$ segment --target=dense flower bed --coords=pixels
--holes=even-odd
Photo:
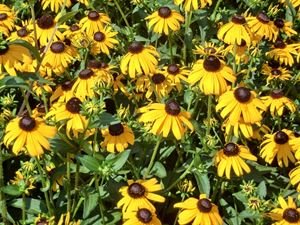
[[[263,1],[251,0],[224,1],[220,0],[130,0],[119,1],[73,0],[3,1],[0,5],[0,138],[0,224],[71,225],[171,225],[175,224],[210,225],[293,225],[300,224],[300,205],[298,194],[300,190],[300,117],[299,113],[300,73],[300,0]]]

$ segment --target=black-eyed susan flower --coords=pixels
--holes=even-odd
[[[81,106],[82,102],[79,98],[73,97],[66,102],[57,102],[51,107],[50,111],[46,116],[47,118],[54,117],[54,121],[66,121],[66,133],[69,138],[74,137],[78,137],[79,133],[84,133],[87,128],[88,123],[88,119],[84,116],[80,114]]]
[[[52,89],[49,84],[43,84],[35,81],[34,83],[33,81],[33,86],[32,88],[33,92],[37,95],[35,96],[42,97],[42,95],[52,94],[50,93],[52,93]]]
[[[60,41],[55,41],[50,45],[50,49],[45,53],[45,55],[44,59],[42,63],[42,66],[46,68],[46,74],[51,77],[53,72],[57,75],[61,75],[68,67],[73,60],[77,58],[77,53],[76,49],[72,47],[65,44],[64,42]]]
[[[294,8],[296,8],[300,6],[300,0],[290,0],[289,2],[291,3]],[[288,3],[284,0],[280,0],[281,3],[286,4]]]
[[[277,33],[276,38],[277,38],[280,33],[281,32],[288,36],[289,37],[294,36],[292,35],[297,35],[297,31],[296,31],[292,29],[293,23],[290,21],[285,21],[284,19],[278,18],[276,20],[275,18],[274,25],[275,25],[277,29],[276,30]]]
[[[164,67],[164,73],[167,78],[168,76],[168,78],[171,83],[171,85],[176,87],[178,91],[181,91],[182,89],[182,81],[187,82],[187,77],[190,72],[185,66],[180,66],[176,64],[172,63],[174,64],[169,64],[169,65]]]
[[[265,38],[271,41],[272,39],[273,41],[275,36],[276,38],[276,28],[274,24],[265,12],[259,12],[256,17],[254,16],[250,16],[246,18],[247,23],[249,26],[251,31],[255,34],[262,38],[264,37]]]
[[[298,192],[300,192],[300,167],[299,162],[297,166],[298,167],[293,168],[289,173],[290,183],[295,186],[296,186],[297,193]]]
[[[159,57],[159,53],[157,52],[156,48],[150,45],[146,46],[145,46],[141,43],[136,41],[131,43],[128,47],[128,53],[124,56],[122,58],[120,64],[121,72],[124,74],[129,74],[130,78],[134,78],[137,76],[135,75],[140,75],[142,74],[147,75],[151,73],[155,73],[158,62],[157,58]]]
[[[217,57],[222,59],[227,53],[225,48],[222,44],[222,46],[217,46],[215,43],[211,42],[206,42],[202,45],[197,45],[195,50],[193,50],[193,53],[200,56],[205,58],[211,55],[213,55]]]
[[[120,90],[122,92],[127,96],[130,94],[128,93],[126,85],[127,81],[124,75],[123,74],[115,73],[114,73],[112,74],[113,78],[113,82],[112,87],[114,91],[114,93],[116,93]]]
[[[155,212],[155,208],[149,200],[156,202],[160,202],[161,203],[165,201],[165,198],[157,194],[153,193],[159,191],[163,189],[161,185],[162,184],[159,184],[156,178],[153,178],[149,180],[129,180],[127,181],[128,185],[129,186],[124,186],[120,188],[119,192],[121,193],[122,197],[122,198],[117,204],[117,208],[122,208],[122,212],[131,212],[135,210],[137,210],[141,208],[146,208],[152,211],[153,212]]]
[[[243,174],[245,173],[250,173],[250,168],[245,161],[246,160],[256,161],[258,159],[253,155],[252,155],[250,151],[247,147],[242,145],[238,145],[234,143],[227,143],[224,147],[224,148],[220,150],[216,153],[215,160],[215,165],[217,166],[217,170],[218,176],[223,177],[225,174],[227,179],[231,178],[232,169],[234,173],[237,177],[245,175]]]
[[[70,212],[68,212],[66,213],[61,215],[59,220],[57,224],[58,225],[80,225],[81,223],[81,221],[79,220],[76,221],[72,219]]]
[[[239,87],[232,90],[228,91],[221,95],[218,103],[216,107],[216,111],[221,111],[221,118],[228,118],[231,124],[238,123],[242,119],[245,123],[249,123],[253,124],[262,120],[261,111],[265,111],[266,107],[261,100],[256,97],[256,93],[245,87]]]
[[[16,18],[15,12],[7,6],[3,4],[0,4],[0,27],[3,29],[0,29],[6,36],[9,36],[9,32],[12,31],[15,25],[14,26],[14,22]]]
[[[110,49],[112,49],[119,43],[117,39],[114,37],[116,36],[118,32],[116,32],[112,31],[112,27],[108,26],[105,27],[105,28],[101,30],[94,33],[93,39],[91,47],[91,52],[94,56],[95,55],[102,53],[105,53],[106,55],[110,55]]]
[[[149,24],[148,25],[150,29],[153,27],[153,31],[156,33],[162,34],[169,35],[170,31],[178,31],[180,28],[180,23],[184,22],[184,17],[179,13],[175,10],[171,10],[168,6],[163,6],[153,13],[144,19],[149,20]]]
[[[41,1],[43,9],[44,10],[48,8],[50,8],[50,10],[56,13],[59,12],[59,11],[63,6],[68,7],[70,7],[72,4],[71,0],[43,0]]]
[[[32,32],[33,31],[29,29],[27,25],[21,26],[23,27],[16,26],[16,31],[12,32],[10,36],[6,39],[10,41],[20,40],[20,39],[28,42],[34,45],[34,37]]]
[[[87,16],[81,19],[79,23],[80,28],[81,26],[82,31],[86,32],[86,34],[90,37],[91,37],[97,32],[104,29],[105,25],[110,24],[110,20],[109,16],[104,13],[100,13],[94,10],[92,10],[88,12]]]
[[[261,149],[260,154],[263,159],[268,163],[271,164],[275,158],[276,156],[279,167],[284,167],[282,166],[288,167],[289,163],[290,162],[295,163],[294,151],[297,150],[292,146],[291,141],[295,138],[292,131],[285,129],[284,129],[272,134],[266,134],[264,137],[265,140],[261,143]]]
[[[152,103],[144,107],[140,108],[140,112],[143,113],[139,119],[140,122],[152,124],[150,132],[157,135],[161,135],[167,138],[171,130],[177,140],[180,140],[186,132],[186,128],[188,128],[193,132],[194,128],[192,124],[189,120],[191,116],[189,112],[185,111],[182,111],[180,105],[174,100],[168,100],[165,104],[159,103]]]
[[[32,60],[30,53],[28,49],[20,45],[14,44],[6,43],[0,46],[0,73],[4,72],[2,67],[4,67],[5,71],[10,75],[16,76],[16,70],[15,65],[19,63],[24,63],[24,62]]]
[[[49,150],[50,146],[48,139],[53,137],[56,133],[56,128],[45,124],[44,120],[38,117],[22,116],[24,117],[18,117],[14,119],[9,122],[6,128],[4,139],[4,145],[8,146],[13,143],[12,150],[14,154],[18,154],[24,147],[26,149],[30,156],[35,156],[39,157],[44,153],[44,149]]]
[[[66,80],[68,81],[65,81],[57,87],[53,93],[50,98],[50,102],[52,103],[56,100],[59,99],[57,100],[65,102],[67,101],[71,98],[74,97],[74,93],[72,89],[74,82],[72,81]]]
[[[37,38],[42,46],[46,46],[51,39],[51,38],[54,32],[53,41],[61,40],[65,39],[60,29],[65,29],[69,28],[65,25],[58,25],[57,22],[59,18],[59,15],[54,18],[53,17],[53,16],[49,14],[45,14],[38,18],[37,21],[36,31],[37,33]],[[31,23],[28,28],[33,30],[35,26]],[[57,25],[57,30],[56,28]]]
[[[277,221],[272,225],[299,225],[300,223],[300,208],[297,208],[296,204],[291,196],[288,196],[288,201],[286,202],[283,197],[279,196],[278,199],[278,203],[279,201],[280,208],[276,208],[272,210],[267,214],[272,220]]]
[[[104,138],[104,140],[102,144],[102,146],[106,148],[108,152],[114,153],[117,152],[121,152],[128,148],[128,144],[134,145],[134,134],[131,128],[129,127],[125,124],[120,123],[116,123],[116,124],[109,125],[108,127],[102,130],[102,134]]]
[[[229,123],[231,122],[227,119],[223,122],[222,127],[223,127],[225,132],[225,136],[231,135],[231,132],[233,132],[233,135],[237,137],[240,137],[241,135],[248,139],[250,139],[253,135],[253,124],[249,123],[245,123],[242,119],[237,123]]]
[[[247,63],[249,59],[249,55],[248,52],[249,48],[244,40],[242,40],[241,44],[229,45],[226,49],[227,52],[232,54],[235,59],[237,64],[243,63]]]
[[[199,199],[192,197],[189,198],[182,202],[174,204],[175,209],[176,208],[181,208],[182,210],[183,211],[179,212],[179,217],[178,223],[181,225],[191,224],[196,225],[208,225],[206,224],[215,225],[222,225],[223,223],[221,216],[219,214],[218,207],[214,204],[212,203],[210,199],[207,198],[206,194],[200,194],[200,195]]]
[[[272,66],[269,65],[270,63],[266,64],[263,64],[262,71],[261,70],[262,74],[263,74],[267,76],[267,83],[269,83],[273,80],[279,80],[284,81],[289,80],[293,77],[292,76],[289,70],[285,69],[287,68],[280,67],[279,63],[278,62],[278,66]],[[270,64],[272,65],[272,63]]]
[[[252,33],[249,28],[246,21],[245,17],[242,15],[235,15],[231,18],[231,22],[225,24],[219,28],[217,35],[218,38],[223,41],[227,44],[236,45],[234,44],[241,45],[243,40],[245,42],[247,46],[251,46],[250,45],[252,41]]]
[[[97,77],[93,70],[89,69],[85,69],[80,71],[77,78],[72,87],[72,89],[75,95],[76,96],[83,99],[87,97],[91,98],[95,95],[94,91],[94,87],[96,87],[97,83]]]
[[[138,78],[136,82],[136,91],[145,93],[145,98],[150,99],[153,94],[155,94],[157,99],[159,100],[168,95],[168,93],[172,90],[172,86],[170,81],[166,75],[161,71],[157,70],[155,74],[145,75]]]
[[[283,112],[285,108],[289,109],[289,111],[293,113],[294,112],[296,111],[296,106],[294,102],[288,98],[284,96],[284,94],[282,90],[280,89],[276,89],[271,92],[269,96],[265,96],[261,97],[261,99],[266,106],[266,107],[270,109],[270,112],[273,117],[277,115],[278,116],[282,116]]]
[[[199,8],[203,8],[207,6],[208,5],[210,6],[212,4],[212,0],[174,0],[174,4],[179,5],[183,4],[183,7],[185,11],[190,12],[188,11],[198,10]]]
[[[106,63],[102,61],[94,60],[89,60],[88,63],[87,68],[92,70],[97,78],[96,81],[102,84],[112,84],[113,80],[114,79],[112,74],[116,72],[115,71],[116,66]]]
[[[161,225],[161,223],[159,219],[157,217],[156,213],[147,208],[140,208],[131,212],[128,212],[124,214],[123,219],[126,221],[122,224],[125,225],[133,225],[131,224],[140,225]]]
[[[187,81],[192,85],[194,85],[199,81],[199,87],[202,92],[206,95],[220,95],[224,93],[228,88],[227,82],[234,83],[236,79],[234,75],[233,70],[229,67],[224,64],[226,63],[213,55],[209,55],[206,59],[202,60],[202,59],[198,60],[193,66],[190,73]]]
[[[280,64],[282,64],[292,66],[295,62],[293,56],[297,56],[298,59],[298,54],[297,50],[300,46],[299,44],[287,44],[280,38],[278,38],[275,42],[272,49],[266,53],[266,55],[280,62]]]

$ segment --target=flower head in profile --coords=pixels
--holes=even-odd
[[[69,100],[70,98],[74,97],[74,93],[72,89],[74,82],[69,80],[67,80],[65,81],[56,87],[55,91],[53,93],[50,98],[50,102],[52,103],[57,100],[60,101],[65,102]]]
[[[284,19],[278,18],[274,20],[274,25],[275,25],[277,29],[276,31],[277,33],[276,38],[279,37],[280,33],[283,33],[289,37],[294,36],[292,35],[297,35],[297,31],[296,31],[292,29],[293,23],[290,21],[285,21]]]
[[[15,25],[15,21],[16,17],[15,12],[6,5],[4,4],[0,4],[0,31],[4,33],[7,36],[9,36],[9,32],[12,31]]]
[[[47,10],[45,9],[50,8],[52,12],[58,13],[61,8],[65,5],[65,7],[70,7],[72,4],[71,0],[43,0],[41,1],[43,9],[43,10]]]
[[[150,201],[159,202],[164,202],[165,198],[157,194],[153,193],[162,190],[162,187],[158,182],[156,178],[153,178],[149,180],[129,180],[127,181],[128,185],[129,186],[124,186],[120,188],[119,192],[121,193],[122,197],[122,198],[117,204],[117,208],[122,208],[122,212],[130,212],[135,211],[142,208],[145,208],[151,211],[151,212],[155,212],[155,208]]]
[[[134,143],[134,134],[131,128],[129,127],[125,124],[119,123],[115,123],[117,124],[112,124],[107,127],[109,128],[102,129],[102,134],[104,138],[104,140],[102,144],[107,150],[107,151],[112,153],[125,151],[124,150],[128,147],[129,144],[133,145]]]
[[[264,140],[261,144],[261,149],[260,154],[263,159],[268,163],[271,164],[276,157],[277,161],[277,162],[280,167],[287,167],[289,166],[289,162],[294,163],[296,162],[295,158],[294,153],[296,149],[295,148],[292,144],[291,142],[295,137],[292,131],[285,129],[278,131],[273,134],[267,134],[264,136]]]
[[[273,223],[275,225],[296,225],[300,224],[300,208],[297,208],[296,204],[291,196],[288,196],[288,198],[287,203],[281,195],[280,197],[279,195],[278,200],[280,207],[272,210],[267,215],[273,220],[277,222]]]
[[[38,117],[25,116],[21,117],[17,117],[9,122],[6,128],[4,139],[4,143],[7,147],[12,143],[12,150],[14,154],[18,154],[24,147],[29,155],[33,157],[37,156],[38,157],[44,153],[44,149],[49,150],[50,148],[50,144],[48,139],[54,137],[56,133],[56,128],[51,126],[46,125],[43,119]]]
[[[128,53],[124,56],[122,58],[120,64],[121,72],[124,74],[129,74],[130,78],[134,78],[137,76],[135,75],[140,75],[142,74],[147,75],[151,73],[155,73],[158,62],[157,58],[159,57],[159,53],[157,52],[156,48],[150,45],[146,46],[145,46],[140,42],[136,42],[136,41],[131,43],[128,47]]]
[[[289,80],[292,78],[291,74],[289,70],[285,68],[280,66],[280,65],[277,61],[273,60],[271,60],[267,63],[263,64],[262,70],[262,74],[266,75],[267,77],[267,83],[269,83],[272,81],[281,80],[279,81],[284,81]]]
[[[192,86],[198,83],[200,90],[206,95],[220,95],[224,93],[228,88],[228,83],[226,82],[234,83],[236,79],[234,75],[233,70],[225,64],[225,62],[221,60],[217,57],[213,55],[209,55],[208,57],[203,60],[201,59],[196,62],[193,66],[187,80]]]
[[[196,45],[195,48],[197,49],[193,50],[193,54],[200,55],[201,58],[206,58],[211,55],[218,57],[220,59],[224,58],[225,55],[226,57],[227,52],[224,46],[223,45],[219,46],[212,42],[205,42],[204,44]]]
[[[180,28],[180,23],[184,22],[184,17],[179,13],[175,10],[173,10],[166,6],[163,6],[153,13],[144,19],[149,20],[149,26],[150,30],[153,26],[153,31],[156,33],[162,34],[169,35],[170,31],[178,31]]]
[[[189,120],[191,116],[189,112],[183,111],[178,103],[174,100],[170,100],[165,103],[152,103],[148,105],[143,107],[139,110],[142,114],[138,121],[148,124],[152,124],[150,132],[157,135],[162,135],[163,137],[167,137],[171,131],[177,140],[180,140],[186,132],[186,128],[188,128],[193,132],[194,128],[192,124]]]
[[[188,12],[191,11],[198,10],[200,8],[204,8],[204,7],[212,5],[212,0],[174,0],[174,4],[179,5],[183,4],[183,6],[184,10]]]
[[[124,214],[123,219],[126,221],[122,224],[125,225],[133,225],[131,224],[140,225],[161,225],[161,223],[159,219],[157,217],[156,213],[147,208],[138,208],[137,210],[131,211],[128,212]]]
[[[215,204],[212,203],[210,199],[207,198],[206,194],[201,194],[199,198],[199,199],[192,197],[189,198],[182,202],[178,203],[176,203],[173,207],[182,209],[182,210],[179,214],[179,219],[178,221],[179,225],[193,224],[196,225],[208,225],[206,224],[215,225],[222,225],[223,223],[222,219],[219,213],[218,208]]]
[[[183,86],[182,84],[183,82],[187,82],[187,77],[190,72],[185,66],[181,66],[177,64],[172,63],[164,67],[164,73],[166,77],[168,77],[169,80],[172,86],[175,86],[179,92],[181,91]]]
[[[258,159],[253,155],[252,155],[248,148],[246,146],[238,145],[234,143],[227,143],[224,147],[224,148],[217,152],[216,156],[215,157],[215,165],[217,166],[218,176],[223,177],[221,176],[226,175],[227,180],[231,178],[232,169],[235,174],[238,177],[250,172],[250,168],[245,161],[246,160],[250,160],[255,161]]]

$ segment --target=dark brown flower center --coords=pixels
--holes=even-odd
[[[277,99],[283,97],[284,95],[283,91],[280,89],[275,89],[277,90],[273,90],[271,93],[271,97],[274,99]]]
[[[209,71],[210,72],[214,72],[219,70],[221,66],[221,62],[220,61],[216,56],[211,55],[209,56],[204,60],[204,64],[203,65],[205,70]]]
[[[76,97],[72,97],[66,104],[66,109],[70,112],[74,114],[78,114],[80,111],[82,102],[77,98]]]
[[[38,104],[36,108],[39,113],[44,113],[42,114],[46,113],[46,108],[44,104],[40,103],[41,104]]]
[[[88,63],[88,67],[93,68],[101,68],[101,62],[97,60],[93,59],[91,60],[89,60]]]
[[[29,33],[27,31],[26,27],[23,27],[17,31],[17,35],[20,37],[26,37]]]
[[[171,100],[167,102],[165,106],[165,111],[170,115],[177,116],[180,112],[181,111],[180,106],[175,100]]]
[[[276,48],[284,49],[286,46],[286,45],[282,39],[279,38],[275,41],[274,46]]]
[[[84,80],[88,79],[93,76],[94,73],[93,70],[89,69],[85,69],[83,70],[79,73],[79,75],[80,79],[84,79]]]
[[[155,74],[152,76],[152,80],[154,84],[160,84],[164,82],[165,80],[165,76],[162,74]]]
[[[160,7],[158,11],[158,15],[163,18],[167,18],[170,17],[172,12],[170,8],[168,7]]]
[[[178,74],[180,71],[179,67],[175,64],[170,64],[167,69],[168,73],[174,75]]]
[[[19,124],[19,126],[22,130],[27,131],[31,131],[36,127],[36,123],[35,119],[29,116],[24,116],[20,119]]]
[[[61,84],[62,89],[63,91],[67,91],[71,90],[74,83],[73,81],[65,81],[65,82]]]
[[[279,76],[283,73],[278,69],[272,69],[271,74],[275,76]]]
[[[244,16],[240,15],[234,15],[231,20],[233,23],[238,24],[245,24],[246,22],[246,20]]]
[[[93,10],[94,11],[90,11],[88,14],[88,17],[89,19],[94,21],[98,20],[100,16],[98,12]]]
[[[9,46],[6,44],[5,44],[1,46],[0,49],[0,55],[5,55],[3,54],[7,53],[8,49],[9,51]]]
[[[78,25],[74,24],[72,26],[71,24],[70,30],[73,32],[79,30],[80,28]]]
[[[288,135],[284,132],[283,131],[280,131],[276,132],[276,133],[274,137],[274,141],[278,144],[282,144],[280,145],[287,143],[289,139]]]
[[[141,221],[143,223],[147,223],[151,222],[152,218],[152,214],[151,211],[145,208],[142,208],[137,211],[137,215],[136,215],[139,221]]]
[[[234,91],[234,95],[237,101],[242,102],[240,103],[245,103],[249,101],[251,97],[251,93],[249,89],[244,87],[240,87],[238,88]]]
[[[266,24],[270,22],[270,20],[266,13],[262,12],[260,12],[257,16],[256,18],[262,23]]]
[[[9,16],[5,13],[0,13],[0,21],[6,20],[8,17]]]
[[[39,225],[48,225],[48,222],[46,218],[41,218],[34,224]]]
[[[117,124],[110,125],[108,129],[109,129],[109,131],[110,135],[114,136],[118,136],[124,133],[124,128],[122,124],[121,123],[117,123]]]
[[[143,44],[139,42],[135,42],[137,41],[133,42],[129,45],[128,50],[130,52],[134,54],[138,54],[138,53],[142,52],[142,51],[144,48]]]
[[[227,156],[233,156],[238,155],[239,151],[239,148],[237,144],[233,143],[229,143],[225,145],[223,149],[224,154]]]
[[[65,44],[62,42],[58,41],[53,43],[52,43],[50,48],[53,53],[58,53],[56,54],[64,52],[65,48]]]
[[[275,26],[280,29],[281,28],[283,28],[285,24],[283,19],[279,18],[277,18],[274,22]]]
[[[290,223],[297,223],[299,221],[300,215],[298,211],[296,209],[292,208],[288,208],[284,210],[283,215],[283,219]]]
[[[128,188],[128,193],[130,197],[135,198],[139,198],[143,197],[146,191],[145,187],[138,183],[132,183]]]
[[[279,62],[275,60],[271,59],[273,60],[268,61],[268,64],[271,68],[276,69],[280,66]]]
[[[47,14],[45,15],[44,15],[37,20],[37,22],[38,26],[42,29],[48,29],[54,26],[54,21],[52,16],[48,14]]]
[[[201,212],[205,213],[209,213],[210,212],[212,208],[212,204],[211,204],[210,200],[209,200],[205,198],[202,198],[204,199],[200,199],[197,203],[197,206],[200,211]]]
[[[108,67],[108,64],[104,62],[101,62],[100,64],[100,68],[104,69]]]
[[[94,35],[94,40],[100,42],[104,41],[105,39],[105,34],[99,31],[100,32],[96,32]]]

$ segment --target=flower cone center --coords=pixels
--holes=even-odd
[[[164,82],[165,80],[165,76],[162,74],[154,74],[152,77],[152,82],[153,80],[154,84],[160,84]]]
[[[123,132],[124,134],[124,128],[122,124],[120,123],[116,124],[114,124],[109,126],[109,131],[110,135],[114,136],[118,136],[122,134]]]
[[[142,51],[144,47],[142,43],[138,42],[133,42],[129,45],[128,50],[128,51],[134,54],[136,54],[142,52]]]
[[[91,60],[88,62],[88,67],[93,68],[100,68],[101,66],[101,62],[97,60],[93,60],[95,59]]]
[[[65,46],[63,42],[55,42],[53,43],[52,43],[50,48],[53,53],[60,53],[64,52],[65,48]]]
[[[90,69],[86,69],[82,70],[79,74],[80,79],[84,79],[84,80],[88,79],[93,76],[94,72]]]
[[[275,26],[280,29],[281,28],[283,28],[285,24],[283,19],[279,18],[277,18],[274,22]]]
[[[223,151],[226,156],[234,156],[238,155],[239,151],[239,149],[238,145],[237,145],[234,143],[229,143],[225,145]]]
[[[244,16],[240,15],[235,15],[233,16],[231,21],[236,24],[245,24],[246,22],[246,20]]]
[[[221,62],[220,61],[216,56],[211,55],[209,56],[204,60],[204,64],[203,65],[205,70],[209,71],[210,72],[214,72],[219,70],[221,66]]]
[[[141,208],[143,209],[139,209],[137,212],[137,218],[143,223],[149,223],[152,219],[152,215],[151,211],[145,208]]]
[[[26,37],[28,34],[26,27],[23,27],[17,31],[17,35],[20,37]]]
[[[167,18],[170,17],[172,12],[170,8],[168,7],[160,7],[158,11],[158,15],[163,18]]]
[[[280,131],[276,132],[276,133],[274,137],[274,141],[278,144],[283,144],[287,143],[289,139],[288,135],[284,132],[283,131]]]
[[[19,127],[23,130],[27,131],[31,131],[36,127],[36,123],[35,119],[29,116],[24,116],[20,119],[19,123]]]
[[[282,39],[279,38],[275,41],[274,46],[276,48],[284,49],[286,46],[286,45]]]
[[[175,75],[179,73],[180,71],[179,67],[175,64],[171,64],[168,66],[168,70],[167,68],[168,73],[173,74],[171,75]]]
[[[94,35],[94,40],[100,42],[104,41],[105,39],[105,34],[101,32],[96,32]]]
[[[79,98],[73,97],[66,103],[66,108],[68,111],[72,113],[77,114],[80,112],[81,106],[79,106],[83,103],[78,99]]]
[[[262,12],[261,12],[257,15],[256,19],[257,18],[261,23],[266,24],[270,22],[270,20],[266,13]]]
[[[282,90],[280,89],[275,89],[277,90],[273,90],[271,93],[271,97],[274,99],[278,99],[284,96],[284,94]]]
[[[272,75],[277,76],[279,76],[283,73],[281,71],[277,69],[274,69],[271,71]]]
[[[245,103],[249,101],[251,97],[251,93],[249,89],[244,87],[240,87],[238,88],[234,91],[234,95],[237,101],[242,102],[240,103]]]
[[[80,28],[78,25],[74,24],[72,26],[71,24],[70,30],[73,32],[79,30]]]
[[[37,22],[38,26],[42,29],[48,29],[52,27],[53,27],[54,23],[53,17],[51,15],[47,14],[48,15],[44,15],[37,20]]]
[[[205,198],[202,198],[204,199],[200,199],[197,203],[197,206],[200,211],[206,213],[210,212],[212,208],[212,204],[211,204],[210,200],[209,200]]]
[[[89,19],[94,21],[98,20],[100,16],[98,12],[93,10],[94,11],[90,11],[88,14],[88,17]]]
[[[299,213],[296,209],[292,208],[289,208],[285,209],[283,213],[283,217],[286,221],[290,223],[294,223],[298,222],[300,217]]]
[[[0,13],[0,21],[6,20],[8,17],[9,16],[5,13]]]
[[[72,81],[65,81],[61,86],[63,91],[67,91],[72,89],[73,83]]]
[[[171,100],[167,102],[165,106],[165,111],[170,115],[177,116],[180,112],[181,111],[180,106],[175,100]]]
[[[133,198],[140,198],[144,196],[145,192],[146,192],[145,187],[138,183],[132,183],[128,188],[128,194]]]

